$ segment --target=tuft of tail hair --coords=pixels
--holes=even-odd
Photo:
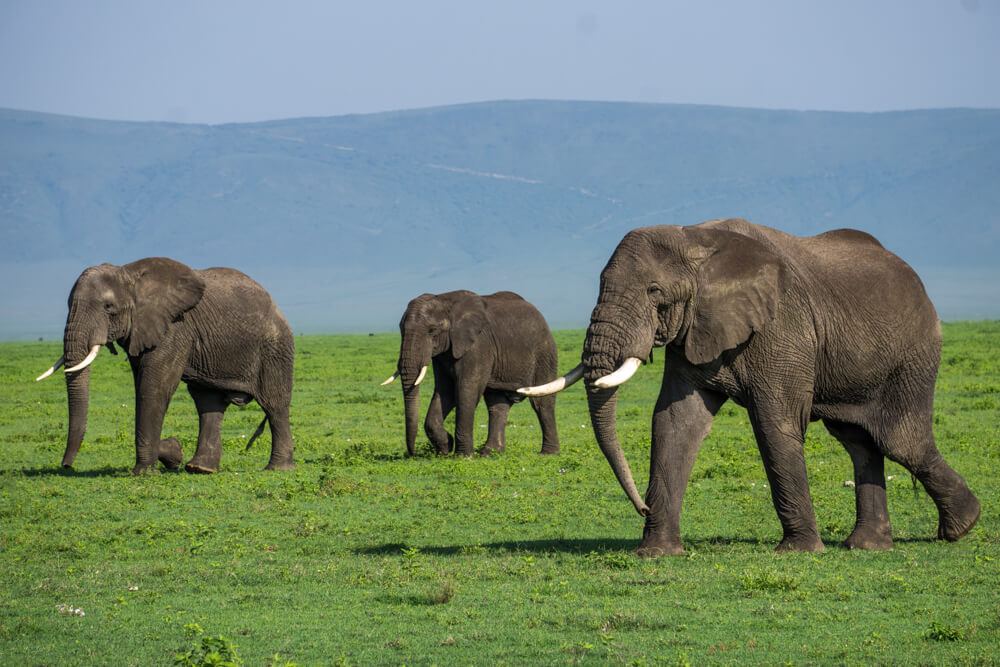
[[[244,451],[244,452],[248,451],[253,444],[256,439],[261,435],[264,429],[267,419],[266,414],[264,418],[261,422],[249,440]]]

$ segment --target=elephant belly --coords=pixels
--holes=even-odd
[[[487,386],[487,391],[493,391],[501,393],[508,402],[512,404],[518,403],[526,398],[524,395],[520,394],[514,388],[514,390],[507,388],[507,384],[502,387],[491,386]],[[519,387],[525,386],[524,384],[520,384]]]
[[[239,406],[245,406],[253,400],[253,396],[243,392],[226,392],[226,398],[227,402]]]
[[[241,378],[213,376],[202,372],[190,371],[188,368],[182,376],[182,380],[189,385],[194,384],[223,393],[228,403],[241,406],[245,405],[254,400],[254,389],[249,381]]]

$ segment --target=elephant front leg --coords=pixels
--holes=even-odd
[[[199,416],[199,430],[196,451],[192,459],[186,464],[185,469],[190,473],[215,473],[219,468],[222,452],[221,429],[224,413],[229,404],[224,393],[196,384],[188,384],[188,390],[194,400]]]
[[[174,372],[162,372],[154,373],[144,369],[135,370],[136,409],[135,430],[136,463],[132,472],[135,476],[155,471],[156,462],[161,460],[168,469],[177,469],[182,462],[183,454],[179,441],[174,438],[161,440],[162,425],[170,400],[180,381],[180,367]]]
[[[773,403],[768,407],[766,403],[757,405],[749,413],[771,490],[772,500],[783,529],[783,538],[775,550],[813,552],[825,550],[817,528],[809,486],[804,454],[804,436],[808,421],[809,410],[807,405],[802,405],[797,409],[790,409],[787,404],[777,405]]]
[[[450,454],[454,446],[454,440],[451,434],[444,428],[444,422],[454,407],[454,397],[451,385],[444,383],[437,383],[428,408],[424,426],[426,435],[439,454]]]
[[[680,519],[684,495],[694,463],[702,442],[710,430],[713,418],[727,397],[704,390],[690,388],[674,378],[665,376],[654,414],[652,425],[652,444],[650,464],[650,480],[644,503],[650,508],[637,554],[643,557],[684,554],[680,536]]]
[[[484,393],[484,397],[488,411],[488,437],[480,451],[480,455],[487,455],[494,452],[503,452],[506,446],[505,431],[510,409],[511,403],[502,392],[498,392],[487,389]]]
[[[473,386],[469,383],[458,382],[456,395],[455,442],[455,453],[464,456],[472,456],[474,452],[474,441],[473,434],[476,408],[480,397],[485,389]]]
[[[183,463],[183,449],[181,444],[177,438],[172,437],[160,440],[158,450],[158,461],[163,464],[166,469],[171,470],[178,470]]]

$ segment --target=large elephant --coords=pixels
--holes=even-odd
[[[684,493],[697,453],[718,410],[728,398],[747,409],[784,533],[777,550],[822,551],[809,491],[803,447],[808,422],[820,419],[849,452],[855,472],[856,525],[844,544],[850,548],[887,549],[893,546],[884,479],[884,456],[901,464],[920,480],[939,510],[938,538],[957,541],[977,522],[981,506],[962,478],[943,459],[935,445],[932,428],[933,393],[943,339],[938,318],[914,270],[865,232],[843,229],[803,238],[737,219],[711,221],[689,227],[663,226],[634,229],[621,241],[601,274],[599,297],[588,329],[580,366],[551,387],[524,389],[530,395],[544,394],[583,376],[596,439],[627,495],[646,520],[639,555],[683,554],[679,525]],[[616,434],[616,387],[630,377],[655,346],[665,346],[665,371],[653,415],[649,487],[644,502],[639,496]]]
[[[161,439],[162,424],[172,395],[184,379],[200,416],[196,453],[186,465],[187,472],[214,472],[218,469],[222,453],[220,430],[224,412],[230,403],[243,405],[255,398],[266,414],[253,438],[261,433],[265,422],[271,423],[272,447],[268,469],[294,469],[289,411],[293,380],[294,343],[291,328],[267,292],[247,275],[230,268],[195,270],[168,258],[147,258],[122,266],[106,264],[85,269],[70,292],[64,338],[64,355],[38,380],[44,379],[65,363],[70,426],[62,466],[71,467],[85,435],[89,397],[89,366],[103,345],[116,354],[115,343],[126,351],[134,376],[136,463],[132,474],[145,473],[160,461],[169,469],[177,469],[183,461],[182,447],[175,438]]]
[[[488,436],[481,453],[499,452],[505,449],[505,427],[511,405],[525,398],[515,391],[520,387],[549,380],[557,376],[557,349],[552,335],[543,317],[534,306],[515,293],[503,292],[483,296],[464,290],[435,295],[424,294],[410,301],[400,323],[401,347],[396,371],[383,385],[400,376],[404,398],[406,446],[409,454],[414,455],[419,406],[419,386],[429,365],[433,364],[435,387],[425,421],[425,433],[439,452],[471,455],[474,451],[473,434],[474,416],[480,397],[484,397],[488,408]],[[530,399],[542,429],[542,454],[558,454],[559,446],[555,417],[555,395]],[[444,427],[444,421],[454,407],[456,411],[454,439]]]

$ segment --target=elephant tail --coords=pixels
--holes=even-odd
[[[266,414],[264,418],[261,422],[249,440],[244,451],[248,451],[256,439],[263,433],[264,427],[267,422],[267,417]]]

